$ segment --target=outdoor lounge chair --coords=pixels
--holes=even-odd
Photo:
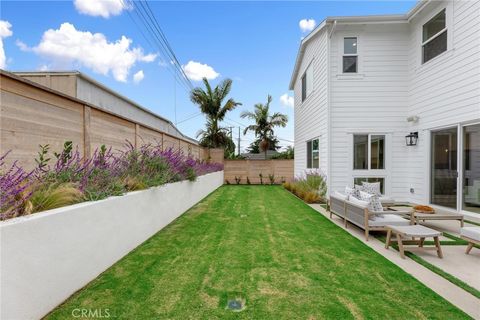
[[[372,231],[387,231],[387,225],[402,226],[406,226],[410,224],[410,220],[400,217],[403,215],[410,215],[412,212],[394,211],[379,211],[377,212],[369,211],[368,206],[361,205],[354,200],[348,200],[348,196],[337,193],[330,196],[330,218],[332,218],[332,213],[344,219],[346,229],[348,225],[348,222],[352,223],[365,230],[365,238],[368,242],[369,232]]]
[[[475,244],[480,245],[480,227],[462,227],[461,230],[460,234],[462,239],[466,240],[468,243],[468,245],[465,253],[468,255]]]

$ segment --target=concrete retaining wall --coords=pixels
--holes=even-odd
[[[0,271],[0,319],[38,319],[45,315],[75,292],[84,286],[136,247],[163,228],[213,191],[223,184],[223,171],[199,177],[195,182],[183,181],[94,202],[88,202],[35,214],[10,220],[0,223],[1,250]]]

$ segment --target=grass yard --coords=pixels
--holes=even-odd
[[[110,316],[122,319],[151,319],[155,318],[196,319],[234,318],[265,319],[469,319],[465,314],[406,273],[278,186],[236,186],[223,186],[170,225],[140,246],[51,313],[47,319],[72,318],[72,311],[77,308],[108,310]],[[230,299],[236,299],[246,304],[240,312],[225,308]]]

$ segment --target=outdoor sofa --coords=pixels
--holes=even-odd
[[[387,231],[387,226],[405,226],[410,225],[410,220],[402,218],[402,215],[410,215],[412,212],[394,211],[371,211],[368,209],[368,205],[361,204],[361,202],[354,198],[350,199],[347,195],[338,192],[334,192],[330,197],[330,219],[334,214],[344,219],[345,223],[344,225],[346,229],[349,222],[365,230],[365,239],[368,241],[370,231]],[[381,204],[385,206],[386,201]]]

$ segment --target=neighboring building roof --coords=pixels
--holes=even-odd
[[[145,112],[156,118],[157,118],[171,126],[180,136],[180,137],[190,141],[193,143],[198,144],[198,141],[189,137],[185,135],[176,127],[174,123],[167,119],[159,115],[128,98],[113,90],[92,78],[76,70],[70,71],[22,71],[20,72],[12,71],[12,73],[21,77],[36,76],[45,76],[50,75],[63,76],[75,76],[81,78],[86,81],[105,91],[122,100],[126,102],[132,106]]]
[[[328,17],[325,19],[301,41],[300,47],[298,51],[294,68],[288,89],[293,90],[294,86],[299,70],[300,65],[307,43],[315,36],[325,29],[328,25],[335,24],[355,24],[378,23],[407,23],[430,2],[434,0],[421,0],[409,11],[405,14],[385,15],[350,16]]]

